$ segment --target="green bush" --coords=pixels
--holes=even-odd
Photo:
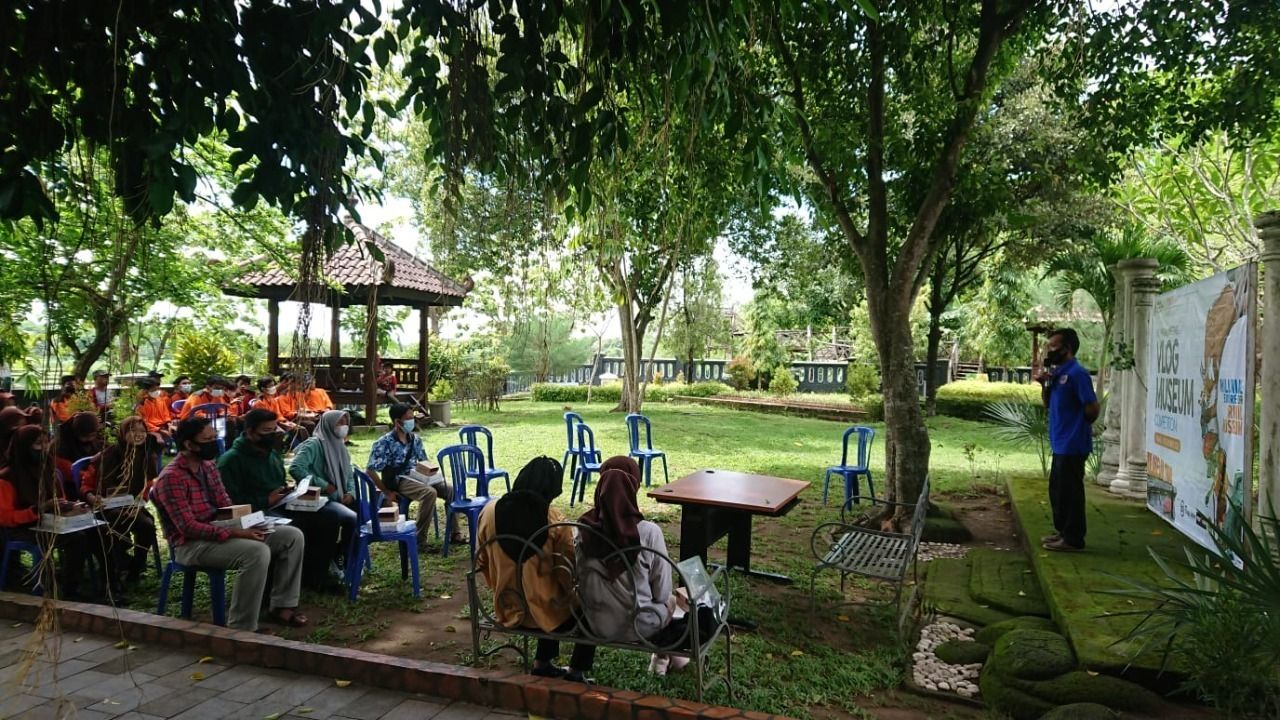
[[[882,395],[878,393],[864,395],[854,403],[863,409],[866,414],[869,421],[878,422],[884,420],[884,400]]]
[[[856,399],[881,392],[881,380],[878,369],[874,364],[863,362],[850,362],[847,369],[846,380],[846,387],[851,397]]]
[[[455,393],[454,385],[447,379],[441,378],[431,386],[429,396],[430,401],[435,402],[443,402],[453,400]]]
[[[989,404],[1004,401],[1040,406],[1041,398],[1039,385],[963,380],[940,386],[937,392],[936,410],[940,414],[972,420],[985,420],[985,410]]]
[[[190,375],[195,387],[202,387],[210,374],[217,374],[225,377],[234,374],[236,358],[217,335],[212,333],[189,332],[182,335],[177,342],[174,361],[174,375]]]
[[[731,388],[722,383],[713,380],[683,385],[669,384],[658,386],[647,386],[645,400],[651,402],[664,402],[675,396],[710,397],[730,392]],[[587,402],[587,385],[564,385],[540,383],[532,385],[531,396],[533,401],[566,403]],[[591,402],[616,403],[621,400],[622,383],[609,383],[593,388],[591,395]]]
[[[981,643],[965,640],[950,640],[939,645],[933,650],[938,658],[944,662],[953,665],[964,665],[982,663],[986,661],[991,651],[991,647]]]
[[[778,365],[772,372],[769,387],[770,392],[776,395],[785,397],[794,393],[798,387],[798,382],[790,370],[784,365]]]
[[[725,372],[729,384],[733,389],[742,390],[747,389],[755,378],[756,373],[750,358],[743,356],[736,356],[726,366]]]

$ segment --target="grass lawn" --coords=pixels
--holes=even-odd
[[[794,511],[779,519],[758,519],[753,526],[753,567],[789,574],[798,581],[790,586],[734,577],[734,612],[758,620],[759,630],[734,634],[733,659],[737,707],[796,716],[864,716],[862,707],[885,702],[882,692],[899,685],[909,654],[893,637],[893,608],[882,606],[835,606],[839,578],[833,573],[820,577],[818,617],[809,614],[810,533],[817,524],[838,517],[839,480],[832,489],[833,503],[823,508],[820,483],[825,466],[839,462],[841,423],[671,403],[650,403],[644,410],[653,423],[654,445],[668,453],[671,480],[702,468],[719,468],[789,477],[813,482]],[[279,631],[287,637],[443,662],[464,663],[472,659],[464,584],[468,561],[463,552],[444,560],[432,552],[423,557],[423,598],[416,601],[400,578],[394,550],[384,546],[375,552],[375,569],[354,605],[340,597],[305,594],[302,605],[313,621],[310,629]],[[1001,486],[1006,475],[1039,474],[1035,449],[1011,447],[993,440],[989,426],[952,418],[930,419],[933,448],[930,461],[936,493],[954,493]],[[454,423],[482,423],[493,431],[497,464],[515,474],[528,459],[544,454],[560,460],[565,448],[564,406],[553,403],[509,402],[496,413],[455,406]],[[635,653],[602,650],[593,674],[604,685],[693,699],[692,675],[686,672],[659,679],[645,673],[649,657]],[[573,406],[592,427],[605,457],[627,452],[624,418],[605,405]],[[672,556],[677,555],[679,508],[650,501],[642,489],[641,509],[664,528]],[[426,429],[422,436],[430,453],[457,441],[456,429]],[[148,575],[132,606],[153,611],[157,581]],[[871,460],[878,490],[883,477],[883,425],[874,425],[879,433]],[[353,460],[363,466],[376,433],[354,435]],[[568,478],[558,503],[571,519],[587,508],[568,507]],[[926,706],[917,717],[947,717],[952,707]],[[862,597],[892,598],[874,585],[856,585]],[[707,702],[728,703],[722,687],[707,692]],[[717,646],[712,655],[712,673],[722,669],[723,649]],[[896,708],[929,702],[909,697],[891,701]],[[207,595],[201,590],[198,601],[207,609]],[[723,556],[723,540],[711,556]],[[662,483],[660,463],[654,481]],[[492,491],[502,493],[501,480]]]

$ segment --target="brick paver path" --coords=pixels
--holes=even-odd
[[[337,687],[335,679],[211,660],[164,648],[139,646],[117,647],[120,638],[72,634],[49,636],[42,651],[35,630],[30,624],[0,624],[0,718],[27,720],[106,720],[267,720],[506,720],[523,715],[432,697],[358,686]]]

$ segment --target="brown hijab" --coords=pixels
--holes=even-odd
[[[638,468],[635,476],[615,467],[603,471],[595,492],[595,506],[580,518],[581,523],[591,528],[596,532],[583,533],[581,543],[582,553],[586,557],[603,561],[610,580],[615,579],[628,568],[624,554],[615,551],[641,547],[638,525],[645,518],[638,507],[637,494],[640,485]],[[635,461],[625,457],[635,466]]]
[[[13,434],[8,451],[10,464],[2,473],[3,477],[14,486],[18,506],[22,508],[34,507],[38,505],[41,499],[50,499],[58,496],[54,457],[47,449],[39,455],[33,455],[31,450],[45,433],[40,426],[27,425],[19,428]]]
[[[16,430],[27,422],[27,415],[16,407],[11,406],[0,409],[0,467],[7,463],[9,445]]]
[[[88,412],[79,412],[66,422],[59,426],[56,451],[58,456],[73,462],[85,457],[95,455],[102,451],[101,424],[96,413]],[[81,438],[92,438],[85,441]]]
[[[619,470],[634,478],[638,488],[642,480],[640,468],[637,461],[633,457],[620,455],[611,457],[604,461],[601,466],[601,473],[611,470]]]

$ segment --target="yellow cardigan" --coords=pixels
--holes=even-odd
[[[495,503],[490,502],[479,515],[475,566],[494,593],[494,614],[498,623],[507,627],[535,627],[545,632],[553,632],[572,617],[571,611],[576,604],[573,579],[575,549],[573,528],[561,527],[552,530],[542,548],[544,555],[527,559],[518,570],[516,563],[503,551],[498,542],[487,542],[498,535],[495,525]],[[564,517],[553,507],[548,513],[548,524],[564,522]]]

